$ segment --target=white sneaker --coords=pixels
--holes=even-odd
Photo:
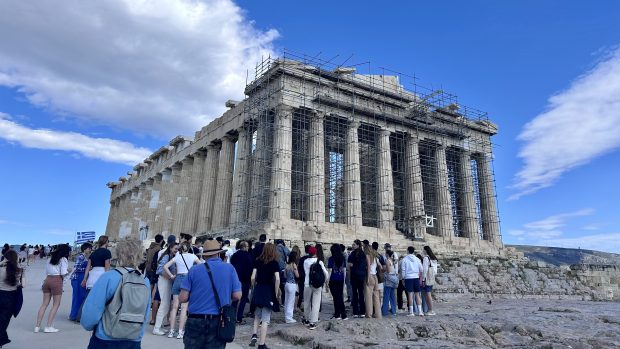
[[[59,332],[59,329],[57,329],[52,326],[53,327],[45,327],[44,332],[45,333],[54,333]]]
[[[407,314],[407,316],[414,317],[416,316],[415,313],[411,313]]]
[[[169,332],[167,337],[170,338],[174,338],[175,334],[175,331],[171,329]]]
[[[179,329],[178,334],[176,338],[179,339],[183,339],[184,335],[184,330],[180,330]]]
[[[40,327],[36,326],[34,329],[34,333],[39,333],[40,331]]]
[[[424,317],[424,313],[420,312],[421,313],[417,314],[417,316],[421,316]]]
[[[155,335],[162,336],[166,334],[166,333],[162,331],[159,329],[155,328],[152,333]]]
[[[284,321],[288,324],[290,324],[296,323],[298,322],[294,319],[288,319]]]
[[[435,312],[431,311],[429,312],[428,312],[424,315],[429,316],[435,316],[436,314]]]

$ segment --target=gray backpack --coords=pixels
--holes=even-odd
[[[105,310],[102,319],[104,333],[111,338],[117,339],[134,340],[139,339],[142,328],[146,320],[145,316],[150,296],[150,291],[144,282],[144,279],[138,270],[129,270],[126,268],[116,268],[115,271],[122,275],[122,279],[113,296],[106,304]]]

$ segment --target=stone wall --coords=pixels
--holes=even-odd
[[[524,257],[518,258],[459,256],[440,257],[440,264],[435,289],[437,298],[449,298],[458,295],[470,294],[475,297],[526,298],[558,299],[597,300],[607,300],[620,301],[620,292],[618,286],[620,282],[620,267],[611,265],[591,265],[555,266],[542,262],[533,262]]]

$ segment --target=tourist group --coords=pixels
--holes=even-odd
[[[334,312],[325,316],[324,320],[343,321],[352,318],[380,319],[400,312],[410,316],[434,316],[432,294],[438,262],[431,248],[425,245],[420,254],[410,245],[402,257],[386,242],[380,252],[378,242],[354,240],[350,246],[335,243],[326,249],[320,244],[287,246],[283,240],[269,241],[263,233],[256,242],[238,239],[232,247],[229,240],[208,238],[194,239],[190,234],[182,234],[178,237],[157,235],[145,252],[139,239],[122,239],[111,245],[107,236],[100,236],[96,243],[83,243],[75,253],[68,244],[36,247],[21,246],[18,252],[8,244],[3,247],[0,268],[0,347],[10,343],[7,332],[11,318],[19,313],[23,300],[21,288],[25,286],[25,266],[38,258],[46,258],[46,277],[41,287],[43,296],[34,327],[34,332],[55,333],[54,321],[62,299],[64,279],[70,280],[72,288],[70,319],[92,333],[87,348],[139,348],[146,329],[154,335],[183,340],[185,348],[223,348],[235,338],[235,325],[244,324],[247,317],[253,319],[250,346],[265,349],[268,330],[273,312],[283,311],[285,324],[299,323],[311,330],[316,329],[321,315],[323,297],[330,293]],[[73,267],[69,267],[69,260],[75,260]],[[42,323],[49,307],[47,321]]]

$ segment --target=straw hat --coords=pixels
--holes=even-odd
[[[224,251],[221,247],[220,243],[218,241],[214,240],[207,240],[203,245],[203,249],[202,256],[210,256],[218,254]]]

